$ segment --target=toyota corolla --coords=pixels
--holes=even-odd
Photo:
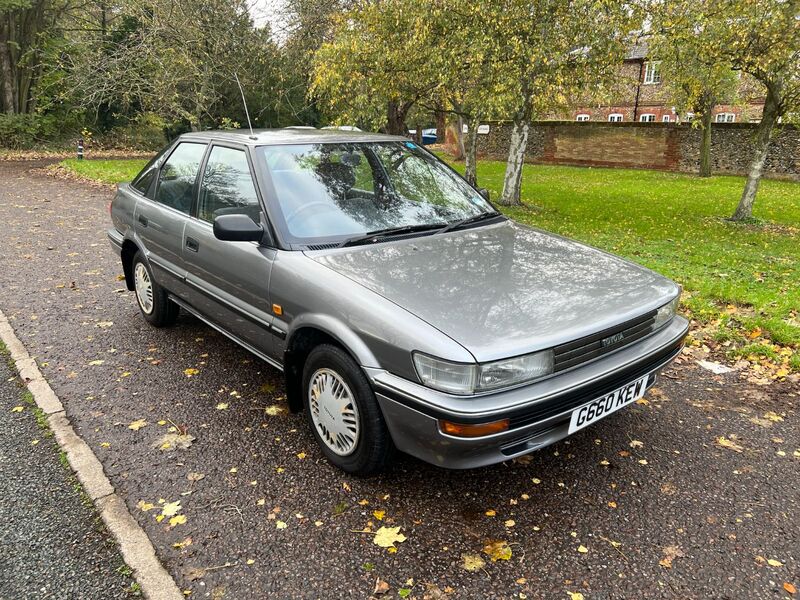
[[[121,185],[111,207],[113,228],[108,232],[144,319],[156,327],[172,325],[182,308],[284,372],[289,408],[306,413],[311,430],[328,461],[347,472],[366,474],[382,470],[396,449],[442,467],[470,468],[504,461],[545,447],[635,402],[652,386],[659,371],[680,353],[688,324],[676,311],[681,290],[675,283],[641,266],[577,242],[511,221],[493,207],[484,190],[475,189],[438,158],[404,138],[359,132],[290,129],[254,132],[204,132],[183,135],[152,161],[131,184]]]

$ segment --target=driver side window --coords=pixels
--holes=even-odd
[[[258,224],[260,220],[260,206],[245,152],[241,150],[218,146],[211,149],[200,187],[198,217],[203,220],[212,223],[216,217],[229,214],[245,214]]]

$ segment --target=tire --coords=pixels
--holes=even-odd
[[[387,466],[394,451],[394,446],[372,389],[365,375],[356,362],[340,347],[328,344],[323,344],[313,349],[306,360],[303,371],[302,386],[305,410],[312,431],[322,451],[331,463],[345,472],[358,475],[372,475],[380,472]],[[332,398],[341,409],[325,411],[326,405]]]
[[[131,271],[134,282],[134,292],[141,314],[148,323],[155,327],[166,327],[174,324],[179,314],[179,306],[169,300],[166,290],[157,283],[153,277],[152,270],[141,252],[137,252],[133,257]],[[149,285],[149,293],[146,289]]]

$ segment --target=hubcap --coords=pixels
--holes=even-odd
[[[142,311],[146,314],[151,314],[153,310],[153,289],[149,274],[145,266],[141,262],[137,262],[135,268],[134,277],[136,297]]]
[[[340,456],[347,456],[354,451],[358,442],[360,431],[358,409],[354,398],[348,386],[338,373],[330,369],[323,368],[316,371],[311,378],[308,391],[312,421],[324,443],[331,451]]]

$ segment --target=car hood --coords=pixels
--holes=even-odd
[[[652,271],[623,259],[554,234],[505,221],[498,224],[449,233],[331,251],[307,253],[309,257],[377,293],[433,326],[465,347],[480,362],[513,356],[561,344],[622,323],[654,309],[673,298],[679,291],[677,285]]]

